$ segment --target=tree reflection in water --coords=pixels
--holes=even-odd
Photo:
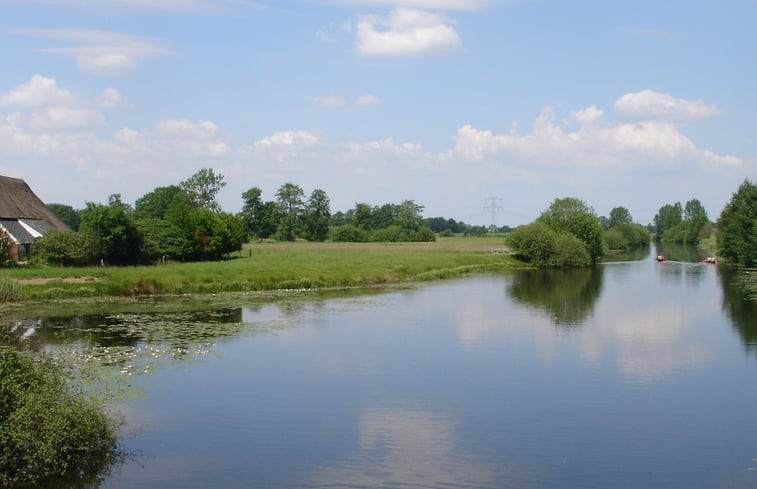
[[[741,338],[747,351],[757,353],[757,299],[754,295],[754,288],[749,285],[757,282],[752,278],[752,274],[732,267],[718,266],[718,274],[723,292],[723,309],[730,317],[734,326]]]
[[[508,286],[507,293],[519,302],[548,312],[551,316],[554,323],[558,325],[577,325],[583,323],[591,313],[602,289],[602,282],[604,270],[600,265],[591,268],[544,270],[528,270],[520,271],[514,274],[512,283]]]

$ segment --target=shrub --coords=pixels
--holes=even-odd
[[[67,385],[60,369],[48,360],[34,361],[10,349],[0,349],[0,486],[29,485],[50,477],[77,477],[90,476],[100,470],[114,450],[116,441],[113,424],[94,402],[75,395]]]
[[[542,268],[559,268],[578,267],[591,265],[592,261],[584,243],[576,237],[568,233],[553,231],[544,222],[537,221],[531,224],[519,227],[507,235],[505,243],[514,250],[517,256],[535,266]]]
[[[50,264],[57,265],[65,265],[82,266],[96,263],[103,255],[103,249],[99,238],[91,232],[75,232],[60,230],[51,230],[35,242],[35,249],[38,258]]]
[[[334,227],[330,230],[329,239],[336,242],[365,242],[369,241],[369,233],[365,230],[354,226],[350,224]]]
[[[621,231],[617,229],[610,229],[604,233],[604,239],[607,245],[610,250],[626,250],[629,246],[629,241]]]

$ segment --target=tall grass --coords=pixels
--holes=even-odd
[[[16,302],[21,300],[23,296],[22,295],[20,287],[16,281],[5,278],[0,278],[0,303],[12,302]]]

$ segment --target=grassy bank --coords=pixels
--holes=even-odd
[[[220,262],[176,263],[135,267],[98,267],[76,268],[41,267],[0,270],[0,280],[17,285],[17,294],[24,300],[58,299],[76,297],[105,297],[142,295],[262,291],[266,290],[359,287],[445,278],[471,272],[507,268],[519,263],[508,255],[491,251],[504,249],[503,239],[497,235],[478,238],[449,237],[430,243],[260,243],[248,244],[231,258]]]

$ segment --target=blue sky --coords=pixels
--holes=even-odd
[[[699,198],[714,220],[744,178],[755,179],[757,160],[755,72],[757,1],[654,1],[458,0],[99,0],[0,0],[0,174],[24,178],[44,201],[83,207],[86,201],[106,202],[116,192],[130,203],[156,187],[178,183],[207,166],[225,175],[227,185],[218,196],[223,209],[236,213],[242,207],[241,193],[253,186],[262,187],[265,200],[273,200],[278,186],[290,181],[308,192],[320,187],[331,197],[332,211],[346,210],[359,201],[375,205],[411,199],[425,206],[425,215],[450,217],[474,224],[491,224],[484,198],[501,197],[497,225],[529,223],[556,197],[578,196],[605,216],[615,205],[629,208],[635,220],[646,224],[663,204]]]

